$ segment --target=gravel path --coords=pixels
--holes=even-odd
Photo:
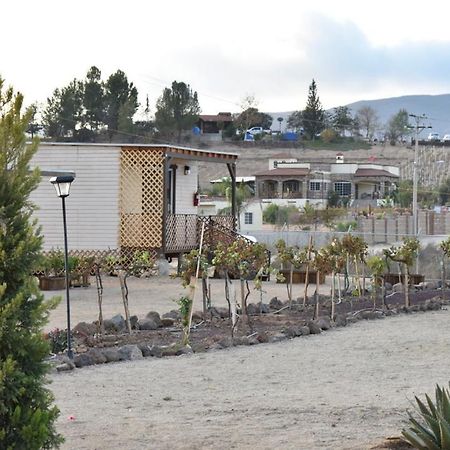
[[[414,395],[433,391],[435,383],[446,384],[450,377],[450,312],[446,310],[389,317],[383,320],[359,322],[351,326],[275,344],[262,344],[255,347],[241,347],[208,353],[161,359],[152,359],[84,368],[68,373],[52,375],[52,389],[61,412],[57,428],[67,437],[63,449],[306,449],[366,449],[392,434],[399,434],[406,409]]]

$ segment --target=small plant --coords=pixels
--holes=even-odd
[[[183,326],[184,327],[188,326],[189,322],[189,317],[191,305],[192,303],[192,299],[186,296],[182,296],[175,302],[177,303],[179,307],[179,311],[181,315],[181,322]]]
[[[63,330],[58,328],[55,328],[49,332],[46,336],[49,342],[50,346],[50,351],[55,354],[64,352],[67,348],[67,330]]]
[[[447,449],[450,448],[450,393],[448,389],[439,387],[437,384],[435,392],[435,402],[427,395],[425,395],[426,400],[426,404],[416,396],[417,408],[420,418],[416,419],[409,411],[409,419],[410,427],[402,430],[403,439],[418,449],[431,450]]]

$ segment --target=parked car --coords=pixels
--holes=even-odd
[[[440,137],[439,133],[429,133],[427,140],[430,141],[440,141]]]
[[[247,133],[249,133],[253,135],[262,134],[262,133],[266,134],[270,134],[271,132],[271,130],[269,129],[265,129],[262,127],[255,126],[247,130]]]
[[[443,137],[442,141],[445,142],[450,142],[450,134],[445,134]]]

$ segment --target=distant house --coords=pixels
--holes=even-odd
[[[269,169],[255,174],[255,193],[257,198],[266,203],[276,203],[282,205],[292,204],[301,207],[308,203],[326,206],[329,191],[334,191],[341,197],[360,204],[375,202],[396,189],[399,177],[399,167],[372,163],[346,163],[342,153],[337,153],[334,163],[312,162],[301,162],[287,155],[279,155],[269,159]]]
[[[201,135],[209,140],[222,140],[222,132],[228,128],[232,124],[233,120],[231,112],[220,112],[216,115],[200,115],[197,124],[196,124],[200,131]]]
[[[66,171],[74,171],[76,176],[67,203],[69,246],[71,250],[91,254],[112,252],[120,255],[142,249],[169,256],[189,251],[198,246],[202,222],[211,227],[217,224],[223,231],[226,227],[233,232],[235,225],[235,207],[231,208],[230,214],[218,217],[201,217],[199,209],[198,182],[199,161],[226,165],[231,177],[235,178],[236,154],[210,150],[206,151],[169,145],[105,144],[41,143],[31,163],[32,167],[40,167],[43,179],[30,198],[38,207],[34,214],[42,228],[45,250],[63,246],[61,204],[49,182],[50,176]]]

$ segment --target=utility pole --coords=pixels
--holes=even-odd
[[[418,208],[417,201],[418,179],[417,173],[418,157],[418,140],[419,134],[423,129],[428,128],[432,128],[431,126],[427,126],[421,125],[421,121],[422,121],[428,118],[425,114],[420,115],[410,114],[408,115],[415,120],[415,126],[408,126],[408,128],[415,130],[415,148],[414,152],[413,175],[413,197],[412,201],[413,215],[413,233],[414,237],[417,237],[418,231]]]

